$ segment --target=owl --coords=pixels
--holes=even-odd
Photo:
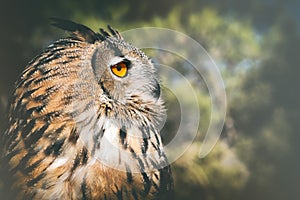
[[[59,40],[50,45],[29,63],[17,81],[9,112],[8,127],[3,136],[1,161],[3,185],[6,199],[161,199],[173,198],[173,181],[170,167],[164,152],[159,126],[164,112],[164,103],[161,97],[160,86],[156,70],[150,59],[140,50],[124,40],[118,31],[108,26],[108,32],[103,29],[96,33],[86,26],[71,21],[59,19],[52,19],[55,26],[70,32],[70,36]]]

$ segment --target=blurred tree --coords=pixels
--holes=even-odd
[[[240,192],[246,184],[249,176],[249,172],[246,165],[240,161],[233,150],[224,142],[218,142],[217,144],[209,155],[203,159],[199,159],[199,147],[201,144],[195,142],[185,153],[182,157],[175,162],[174,173],[176,186],[176,199],[189,199],[193,200],[204,199],[210,200],[215,199],[226,200],[239,199]]]
[[[245,199],[262,198],[267,199],[295,199],[299,194],[298,188],[300,177],[298,171],[300,166],[299,159],[299,153],[300,149],[296,142],[300,140],[298,132],[300,127],[298,121],[300,118],[299,109],[300,95],[296,88],[300,84],[300,80],[298,76],[300,72],[299,64],[300,60],[297,55],[300,50],[300,40],[299,33],[295,28],[295,22],[289,18],[284,18],[279,20],[278,24],[274,26],[266,36],[265,43],[265,57],[260,67],[251,71],[243,83],[242,93],[231,105],[231,112],[237,126],[238,131],[243,134],[240,137],[237,147],[240,156],[246,163],[252,174],[248,184],[245,189]]]

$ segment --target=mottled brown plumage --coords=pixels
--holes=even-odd
[[[9,126],[3,136],[2,167],[6,198],[29,199],[146,199],[167,198],[172,195],[173,185],[171,173],[159,134],[158,125],[162,117],[163,103],[160,97],[160,89],[154,67],[144,53],[123,40],[118,32],[109,27],[110,34],[101,28],[100,33],[96,33],[85,26],[64,20],[54,19],[54,25],[71,32],[71,37],[59,40],[53,43],[29,63],[17,82],[9,114]]]

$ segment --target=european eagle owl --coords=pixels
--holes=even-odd
[[[172,177],[159,132],[159,126],[164,108],[160,92],[160,86],[155,67],[143,52],[125,41],[119,32],[108,26],[108,31],[101,29],[97,33],[87,27],[67,20],[53,19],[54,25],[70,32],[70,37],[59,40],[50,45],[29,63],[17,81],[9,113],[9,125],[3,136],[2,155],[2,169],[5,182],[4,187],[8,194],[6,198],[19,199],[161,199],[168,198],[172,195],[173,187]]]

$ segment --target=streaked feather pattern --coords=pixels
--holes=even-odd
[[[146,55],[136,48],[124,41],[120,34],[109,26],[110,34],[102,29],[99,34],[82,25],[65,20],[53,19],[56,26],[72,32],[71,37],[56,41],[30,62],[21,75],[17,82],[10,110],[9,125],[3,137],[4,142],[2,160],[5,171],[7,198],[28,199],[148,199],[167,198],[172,195],[173,183],[170,169],[163,148],[158,128],[159,121],[162,115],[163,103],[158,94],[159,86],[155,76],[155,70]],[[136,76],[131,81],[129,77],[123,80],[114,77],[101,61],[112,57],[130,60],[132,68],[128,76]],[[138,84],[145,78],[148,84]],[[108,56],[102,56],[107,52]]]

